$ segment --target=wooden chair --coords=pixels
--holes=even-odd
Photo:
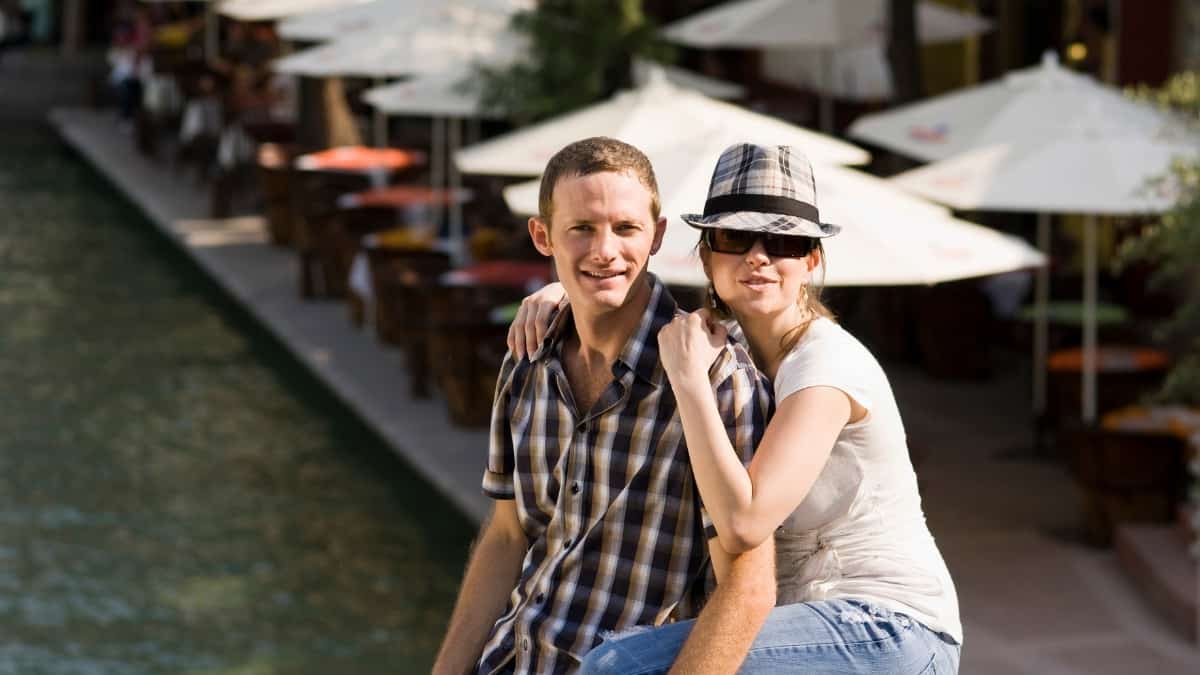
[[[467,427],[481,427],[489,424],[497,375],[507,349],[505,343],[508,327],[506,322],[492,322],[489,317],[490,311],[495,307],[520,300],[525,295],[521,288],[489,286],[441,286],[431,289],[429,308],[430,316],[429,356],[434,376],[446,399],[452,423]]]
[[[257,171],[258,186],[264,207],[270,240],[274,244],[283,246],[290,245],[293,239],[293,222],[294,216],[289,190],[289,179],[290,167],[295,155],[295,146],[272,143],[263,143],[259,148],[258,154]]]
[[[342,297],[347,296],[349,275],[353,261],[362,249],[361,241],[365,235],[397,227],[397,211],[391,208],[360,207],[347,209],[340,209],[321,221],[322,225],[314,234],[316,252],[331,295]]]
[[[1171,522],[1186,492],[1187,470],[1185,465],[1186,442],[1175,435],[1095,429],[1074,429],[1069,435],[1069,462],[1073,475],[1083,491],[1083,528],[1086,539],[1093,544],[1107,546],[1111,544],[1115,525],[1126,522]]]
[[[410,379],[410,392],[415,398],[426,398],[430,396],[428,346],[430,289],[436,286],[438,278],[450,268],[449,256],[442,252],[409,248],[369,246],[367,250],[374,301],[373,317],[378,338],[385,343],[398,346],[404,351]]]
[[[302,171],[292,169],[289,173],[289,197],[293,216],[292,225],[292,244],[300,259],[299,276],[299,289],[302,298],[315,298],[317,285],[321,285],[323,297],[338,297],[345,287],[344,279],[336,279],[336,271],[327,269],[322,265],[318,249],[319,243],[330,220],[338,211],[337,198],[344,194],[363,190],[370,186],[370,180],[366,175],[334,172]]]

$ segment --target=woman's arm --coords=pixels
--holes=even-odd
[[[693,470],[703,501],[716,529],[722,546],[731,553],[743,553],[761,544],[805,498],[825,464],[841,429],[851,420],[850,396],[832,386],[801,389],[780,401],[747,471],[731,444],[708,375],[708,367],[725,337],[696,314],[676,319],[659,333],[661,358],[675,394]]]

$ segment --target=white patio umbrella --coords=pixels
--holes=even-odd
[[[1171,205],[1173,195],[1147,189],[1147,180],[1167,173],[1172,156],[1197,148],[1196,140],[1179,136],[1170,118],[1150,105],[1132,101],[1113,88],[1060,68],[1050,53],[1041,66],[1015,72],[999,80],[890,111],[861,118],[850,128],[850,134],[921,159],[948,159],[895,177],[896,184],[959,209],[1038,212],[1038,243],[1042,251],[1049,249],[1049,212],[1085,214],[1084,354],[1082,412],[1085,422],[1095,419],[1095,369],[1097,276],[1095,215],[1159,212]],[[1037,320],[1035,327],[1034,402],[1037,412],[1044,410],[1047,339],[1045,309],[1048,298],[1048,275],[1039,271],[1036,294]]]
[[[642,87],[620,93],[607,100],[463,149],[455,157],[458,168],[467,173],[521,176],[535,176],[541,173],[550,157],[568,143],[590,136],[605,135],[620,139],[649,152],[699,137],[772,143],[785,143],[801,147],[815,164],[862,164],[869,160],[869,153],[848,143],[670,84],[660,70]]]
[[[369,0],[224,0],[219,7],[219,13],[241,21],[270,21],[305,13],[364,3]]]
[[[855,170],[833,166],[815,166],[814,171],[822,220],[844,226],[840,234],[824,241],[830,263],[824,283],[831,286],[930,284],[1038,266],[1046,259],[1024,241],[965,221],[953,219],[946,209],[904,193],[883,180]],[[680,212],[697,212],[703,209],[713,168],[722,149],[708,139],[649,154],[659,183],[663,212],[670,219],[661,250],[650,260],[650,269],[670,284],[700,286],[708,284],[695,251],[699,233],[678,218]],[[539,180],[508,187],[503,193],[512,211],[531,215],[537,211]]]
[[[832,79],[832,49],[873,45],[880,49],[888,40],[886,1],[882,0],[736,0],[697,13],[666,26],[661,33],[670,41],[697,48],[802,48],[819,50],[824,82]],[[916,5],[917,38],[923,45],[958,40],[990,30],[991,23],[985,19],[924,0]],[[822,96],[821,127],[828,132],[832,124],[831,97]]]
[[[494,113],[481,105],[479,94],[472,86],[471,69],[465,65],[442,72],[423,75],[404,81],[373,88],[364,93],[364,100],[383,114],[429,116],[434,119],[434,146],[431,156],[438,158],[437,171],[430,171],[434,188],[441,187],[443,162],[447,156],[457,150],[461,142],[461,120],[469,118],[496,117]],[[450,248],[456,262],[460,262],[464,254],[461,204],[456,201],[450,203]],[[456,191],[461,189],[461,175],[451,164],[447,184],[448,189]]]
[[[332,76],[353,76],[374,78],[393,77],[438,72],[473,60],[488,61],[511,58],[523,48],[523,43],[509,30],[507,16],[464,6],[451,6],[423,16],[417,24],[410,17],[378,25],[370,30],[297,52],[275,61],[271,67],[277,72],[319,77]]]
[[[731,82],[714,78],[682,68],[635,57],[632,64],[632,79],[635,87],[645,86],[657,77],[656,73],[661,71],[667,81],[682,88],[693,90],[712,98],[724,100],[739,99],[745,96],[746,90],[744,86]]]
[[[533,6],[534,0],[371,0],[371,1],[288,17],[279,23],[278,30],[281,37],[289,40],[307,42],[324,42],[337,39],[399,21],[418,19],[429,12],[453,5],[465,5],[508,15]]]
[[[407,76],[443,71],[474,61],[498,62],[514,58],[523,48],[524,43],[508,29],[508,15],[460,3],[442,3],[437,9],[379,24],[370,30],[352,34],[325,44],[298,52],[275,61],[271,66],[277,72],[315,77],[355,76],[375,79],[380,84],[385,78]],[[377,116],[375,123],[377,142],[384,133],[382,116]]]

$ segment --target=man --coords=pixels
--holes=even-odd
[[[660,216],[656,181],[648,160],[634,147],[609,138],[590,138],[567,146],[549,161],[540,186],[539,213],[528,225],[537,250],[551,257],[570,304],[559,311],[538,350],[522,360],[506,358],[498,381],[484,491],[498,501],[479,538],[434,672],[439,673],[571,673],[605,632],[664,623],[673,614],[689,616],[688,591],[702,575],[710,551],[718,585],[675,664],[681,672],[735,672],[774,602],[773,550],[769,544],[733,558],[713,538],[707,552],[702,514],[673,397],[658,358],[657,333],[678,311],[669,293],[646,269],[649,258],[659,248],[667,221]],[[761,436],[771,405],[768,385],[742,349],[728,346],[709,370],[730,439],[747,459]]]

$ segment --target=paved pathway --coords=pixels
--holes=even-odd
[[[910,434],[928,453],[919,474],[930,522],[958,585],[967,639],[961,673],[973,675],[1200,673],[1200,650],[1181,639],[1149,611],[1119,570],[1113,552],[1086,549],[1051,534],[1071,531],[1079,499],[1066,473],[1054,462],[1003,458],[1028,443],[1025,377],[1007,372],[984,384],[950,384],[930,379],[912,367],[888,367]],[[130,139],[116,133],[112,116],[91,111],[57,110],[52,118],[66,140],[81,151],[188,253],[423,474],[466,512],[479,519],[488,507],[477,486],[485,435],[450,426],[441,400],[413,401],[405,393],[405,375],[396,355],[350,325],[340,303],[301,301],[297,298],[293,256],[266,243],[261,219],[254,217],[217,221],[196,217],[206,209],[196,188],[132,153]]]

